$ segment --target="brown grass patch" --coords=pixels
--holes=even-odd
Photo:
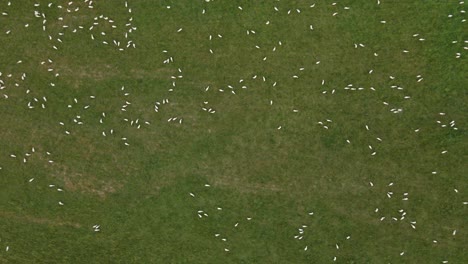
[[[59,63],[59,67],[58,71],[61,75],[65,76],[70,79],[79,81],[79,82],[83,79],[92,79],[98,81],[109,79],[116,76],[120,75],[119,71],[118,71],[109,64],[105,64],[101,67],[95,67],[91,69],[87,66],[78,66],[74,65],[73,68],[65,66],[68,65],[72,65],[74,64],[67,63]]]
[[[114,193],[120,189],[124,186],[124,184],[114,180],[110,180],[106,181],[97,179],[94,175],[84,175],[80,173],[72,172],[66,167],[62,166],[53,176],[58,179],[62,181],[66,190],[71,191],[78,191],[83,193],[87,193],[95,195],[104,200],[108,194]]]

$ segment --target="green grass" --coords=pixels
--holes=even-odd
[[[0,263],[333,263],[366,263],[468,263],[467,194],[467,89],[466,38],[464,4],[447,1],[360,1],[347,0],[336,4],[302,1],[141,1],[130,2],[131,15],[120,1],[100,1],[90,10],[83,1],[73,3],[70,8],[81,7],[76,13],[57,8],[57,0],[50,9],[45,3],[35,8],[33,2],[0,3],[0,15],[1,73],[5,88],[0,91]],[[124,36],[130,16],[136,30],[127,37],[137,46],[119,51],[111,41],[115,39],[126,45]],[[47,30],[42,32],[43,18],[34,18],[34,10],[45,13]],[[306,225],[302,239],[294,239],[302,225]],[[114,21],[115,29],[105,19],[93,20],[100,15]],[[154,103],[170,99],[155,112]],[[166,121],[174,117],[183,118],[182,124]],[[391,217],[401,218],[401,208],[406,212],[404,220],[393,221]],[[344,90],[348,83],[363,90]],[[403,113],[393,114],[391,108],[403,108]],[[215,109],[214,115],[203,111],[202,107]],[[101,225],[100,233],[92,231],[95,224]],[[200,209],[209,217],[197,217]],[[410,221],[417,221],[416,229],[411,228]],[[33,153],[24,164],[25,153]],[[138,119],[141,127],[129,123]],[[458,130],[449,127],[453,119]],[[162,63],[171,56],[174,62]],[[401,200],[408,192],[408,201]],[[353,47],[361,42],[365,47]]]

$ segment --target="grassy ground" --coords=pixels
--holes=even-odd
[[[35,5],[31,1],[0,2],[0,29],[2,88],[0,92],[0,263],[332,263],[376,263],[468,263],[468,213],[467,148],[467,84],[465,4],[454,1],[341,1],[335,4],[304,1],[151,1],[131,1],[98,1],[89,8],[87,1]],[[93,230],[93,225],[100,225],[99,233]]]

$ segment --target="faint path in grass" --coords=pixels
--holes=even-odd
[[[19,215],[13,212],[1,211],[0,212],[0,217],[5,218],[6,218],[20,222],[39,224],[43,225],[54,226],[67,226],[77,228],[81,228],[82,226],[80,223],[65,221],[58,219],[53,219],[37,217],[30,215]]]
[[[264,193],[275,192],[282,192],[287,191],[273,184],[242,184],[239,180],[233,179],[226,181],[227,180],[220,178],[218,178],[213,181],[214,185],[223,188],[234,189],[242,193],[259,193],[266,192]]]

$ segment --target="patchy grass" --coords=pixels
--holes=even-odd
[[[32,3],[0,3],[1,16],[0,91],[0,227],[0,262],[105,263],[330,263],[382,263],[467,263],[467,207],[467,150],[467,84],[465,4],[454,2],[345,1],[334,4],[302,1],[139,1],[135,2],[113,1],[97,2],[90,9],[85,1],[36,6]],[[100,232],[93,231],[93,225],[101,225]]]

